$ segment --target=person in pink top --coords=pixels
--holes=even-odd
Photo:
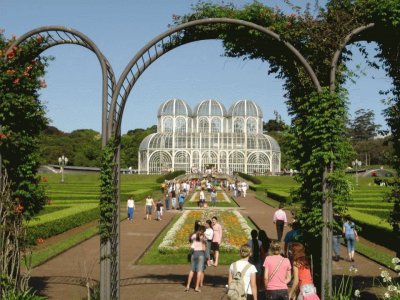
[[[214,262],[212,265],[216,267],[217,266],[218,266],[219,253],[219,249],[222,239],[222,228],[220,224],[219,225],[218,220],[216,216],[215,215],[212,219],[213,239],[212,238],[211,248],[214,252]]]
[[[277,234],[277,239],[280,243],[282,238],[284,226],[288,225],[287,224],[287,217],[285,212],[283,209],[284,206],[283,203],[280,203],[279,205],[279,209],[275,212],[273,218],[273,222],[276,226]]]
[[[309,258],[305,255],[305,249],[304,245],[298,242],[291,243],[291,250],[293,257],[293,284],[290,291],[289,296],[290,299],[296,299],[296,293],[299,286],[299,292],[297,300],[302,300],[306,298],[308,299],[319,300],[319,298],[316,293],[316,289],[313,283],[313,279],[311,274],[311,270]]]
[[[279,241],[275,241],[271,243],[270,249],[272,255],[266,257],[263,265],[265,269],[264,276],[264,281],[266,289],[266,300],[289,300],[288,288],[287,284],[291,279],[291,265],[289,260],[285,258],[280,255],[281,251],[281,247]]]

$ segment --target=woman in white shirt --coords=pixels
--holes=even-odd
[[[210,266],[211,264],[210,256],[211,244],[213,237],[213,233],[212,224],[211,220],[206,220],[205,224],[206,230],[205,229],[206,245],[206,251],[205,256],[206,254],[207,265]]]
[[[256,275],[257,271],[254,265],[250,264],[248,261],[251,254],[251,248],[247,244],[240,247],[240,255],[241,259],[237,261],[230,265],[229,271],[228,282],[228,288],[231,283],[235,275],[235,271],[238,272],[242,272],[242,276],[244,283],[245,290],[247,295],[246,298],[248,300],[257,300],[257,294]],[[243,275],[243,271],[247,266],[247,270]]]

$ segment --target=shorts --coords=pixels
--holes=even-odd
[[[194,251],[192,255],[191,256],[191,267],[193,272],[203,272],[205,268],[205,255],[204,251]]]
[[[150,205],[146,205],[146,214],[152,214],[152,206]]]
[[[211,245],[211,250],[215,251],[219,251],[219,243],[215,242],[212,242]]]

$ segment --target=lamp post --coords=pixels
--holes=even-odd
[[[62,156],[58,158],[59,165],[60,167],[61,179],[61,183],[64,183],[64,167],[68,162],[68,158],[63,155]]]
[[[360,185],[359,184],[358,177],[358,168],[361,166],[362,162],[357,159],[354,161],[352,161],[352,164],[354,168],[355,166],[356,176],[356,186]]]

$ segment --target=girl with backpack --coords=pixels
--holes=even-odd
[[[233,300],[257,300],[257,294],[256,275],[257,271],[254,265],[250,264],[248,260],[251,254],[251,249],[247,244],[240,247],[240,255],[241,259],[231,264],[229,269],[228,282],[228,289],[227,293],[228,299]]]
[[[289,295],[289,299],[296,299],[296,293],[299,286],[299,292],[297,300],[319,300],[313,281],[310,262],[308,258],[305,253],[305,248],[302,243],[296,242],[291,243],[291,250],[293,258],[293,275],[294,277],[292,286]]]

